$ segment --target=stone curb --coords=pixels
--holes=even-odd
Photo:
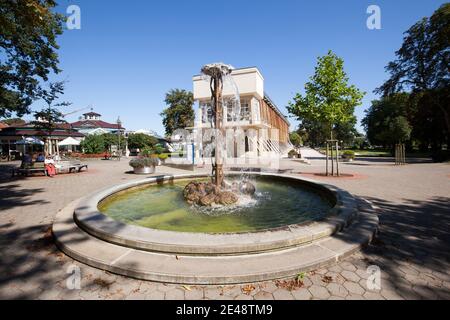
[[[114,220],[99,212],[97,208],[98,203],[114,193],[138,186],[155,183],[163,183],[174,180],[205,177],[205,174],[189,174],[185,175],[153,177],[108,188],[90,197],[83,199],[82,203],[74,211],[74,219],[80,228],[92,235],[102,240],[135,249],[155,252],[200,255],[249,254],[283,249],[308,244],[336,233],[349,225],[357,213],[356,199],[347,192],[332,186],[320,183],[307,179],[278,174],[264,173],[251,173],[257,175],[294,180],[317,190],[331,199],[336,205],[325,219],[304,224],[294,225],[263,231],[249,233],[215,234],[179,232],[156,230],[143,227],[125,224]]]

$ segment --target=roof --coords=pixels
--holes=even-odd
[[[119,125],[117,124],[110,123],[100,120],[81,120],[70,124],[72,127],[77,128],[100,128],[115,129],[119,129]],[[120,125],[120,129],[126,129],[121,126]]]
[[[0,131],[0,136],[42,136],[48,136],[48,133],[42,130],[36,129],[32,127],[10,127]],[[83,134],[76,131],[71,130],[67,130],[59,128],[57,128],[52,132],[51,136],[66,137],[72,136],[73,137],[84,137]]]
[[[102,115],[95,112],[89,112],[82,115],[89,116],[100,116]]]
[[[275,104],[265,92],[264,94],[264,101],[280,116],[289,126],[290,124],[290,123],[287,118],[278,108]]]
[[[0,130],[6,128],[10,127],[6,124],[7,123],[0,122]]]

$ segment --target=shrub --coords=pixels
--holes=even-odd
[[[169,156],[168,154],[164,153],[160,154],[158,156],[160,160],[164,162]]]
[[[154,154],[154,150],[153,149],[149,147],[146,147],[142,149],[141,154],[141,155],[145,157],[149,157]]]
[[[134,134],[130,134],[128,137],[128,145],[130,149],[142,149],[146,147],[152,147],[158,143],[158,140],[155,138],[142,133],[138,133]]]
[[[89,135],[81,142],[81,146],[82,148],[84,153],[89,154],[98,154],[105,151],[105,146],[104,137],[100,135]]]
[[[294,158],[298,157],[298,152],[295,150],[290,150],[288,153],[288,157],[290,158]]]
[[[355,157],[355,152],[351,150],[347,150],[342,153],[342,157],[348,159],[354,159]]]
[[[130,166],[134,168],[139,168],[150,167],[158,165],[158,160],[157,158],[149,157],[146,157],[142,158],[132,159],[129,163]]]

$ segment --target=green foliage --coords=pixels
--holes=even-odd
[[[297,117],[300,122],[306,121],[317,127],[321,125],[329,129],[326,131],[333,137],[332,130],[335,125],[355,121],[354,108],[360,104],[365,93],[362,92],[353,85],[348,85],[348,78],[344,70],[344,61],[329,50],[327,55],[319,58],[315,69],[315,73],[305,85],[305,94],[304,96],[299,93],[293,98],[293,102],[289,102],[288,108],[289,112]]]
[[[410,111],[410,98],[408,94],[404,93],[400,93],[384,97],[379,100],[372,101],[370,108],[366,111],[366,115],[362,122],[366,130],[369,141],[375,145],[390,146],[401,141],[406,141],[411,132],[411,130],[407,118]]]
[[[81,142],[81,146],[84,153],[89,154],[96,154],[104,152],[106,150],[104,137],[101,135],[89,135],[85,137],[85,139]]]
[[[101,135],[99,135],[103,138],[104,148],[106,150],[110,150],[111,146],[119,146],[119,138],[117,134],[110,133],[106,133]]]
[[[347,159],[354,159],[355,157],[355,152],[351,150],[345,150],[342,154],[343,157]]]
[[[145,158],[140,158],[132,159],[129,163],[130,166],[134,168],[138,168],[149,167],[158,165],[158,160],[157,158],[149,157],[143,157]]]
[[[289,138],[292,144],[296,147],[300,147],[302,143],[302,139],[300,135],[296,132],[292,132],[289,134]]]
[[[32,122],[36,129],[44,131],[47,135],[51,135],[56,128],[62,123],[66,123],[63,115],[59,110],[60,107],[66,107],[72,104],[68,102],[56,102],[60,98],[58,97],[64,93],[64,82],[55,82],[50,84],[48,89],[39,88],[37,92],[37,97],[45,102],[45,105],[42,110],[34,113],[34,116],[36,120]],[[47,150],[47,145],[48,141],[45,138],[45,143],[46,145],[45,150]]]
[[[396,59],[387,65],[386,70],[390,75],[389,79],[374,92],[384,95],[382,96],[388,97],[395,93],[406,91],[410,93],[408,104],[408,115],[407,120],[412,127],[411,140],[417,140],[423,150],[427,150],[430,144],[434,151],[442,149],[442,145],[450,143],[450,108],[448,103],[450,96],[450,73],[448,67],[450,63],[450,3],[445,3],[430,17],[422,19],[406,31],[402,46],[396,53]],[[402,119],[398,120],[397,127],[402,128],[403,133],[408,133]]]
[[[129,148],[134,149],[143,149],[147,147],[152,148],[158,143],[157,139],[148,135],[142,133],[138,133],[136,134],[132,134],[128,136],[128,144]]]
[[[158,157],[160,160],[164,162],[169,156],[167,153],[161,153],[163,154],[159,154]]]
[[[0,117],[9,117],[13,112],[20,116],[30,112],[29,107],[38,93],[41,81],[47,81],[50,72],[59,73],[56,39],[63,31],[64,16],[53,12],[57,2],[50,0],[15,1],[7,0],[0,0],[0,54],[1,58],[0,63]]]
[[[193,108],[194,100],[193,93],[185,90],[175,89],[169,91],[166,95],[165,102],[168,106],[160,115],[163,117],[163,124],[165,128],[166,136],[171,136],[174,131],[178,129],[182,129],[193,126],[195,118],[195,113]]]
[[[290,150],[288,153],[288,157],[290,158],[294,158],[298,157],[299,154],[298,153],[296,150]]]

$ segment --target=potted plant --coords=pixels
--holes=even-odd
[[[290,150],[288,153],[288,158],[296,158],[298,157],[298,153],[297,151],[293,149],[294,150]]]
[[[134,173],[137,174],[150,174],[155,172],[155,168],[158,164],[158,159],[156,158],[148,157],[144,157],[142,158],[132,159],[129,163],[130,166],[134,169]]]
[[[351,150],[348,150],[344,151],[342,155],[342,159],[345,161],[352,162],[354,160],[355,156],[355,152]]]

